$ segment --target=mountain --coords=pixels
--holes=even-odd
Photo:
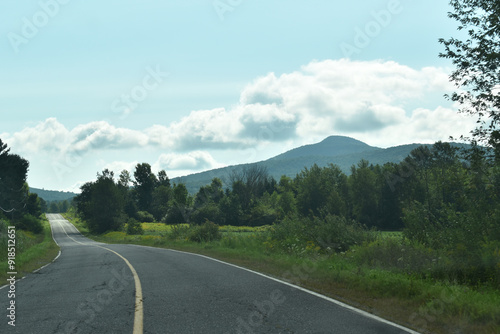
[[[319,167],[324,167],[331,163],[337,165],[344,173],[349,174],[351,166],[356,164],[362,159],[367,160],[374,165],[378,164],[382,165],[388,162],[398,163],[408,156],[411,151],[422,144],[416,144],[404,145],[385,149],[371,146],[358,140],[352,138],[341,136],[331,136],[318,143],[302,146],[288,151],[267,160],[254,163],[231,166],[225,167],[181,177],[173,178],[172,183],[184,183],[190,193],[194,194],[198,191],[200,187],[209,184],[214,177],[220,178],[223,182],[225,187],[229,187],[229,177],[232,173],[254,165],[262,166],[266,168],[271,176],[278,181],[283,174],[293,178],[305,168],[309,168],[316,163]]]
[[[32,188],[30,186],[30,191],[31,193],[35,193],[41,198],[48,202],[53,201],[60,201],[69,200],[76,196],[77,195],[76,193],[68,192],[55,191],[42,189]]]
[[[377,151],[382,149],[367,145],[367,144],[353,138],[341,136],[331,136],[316,144],[307,145],[296,148],[281,154],[268,160],[281,160],[298,158],[302,158],[310,156],[327,156],[331,157],[336,156],[356,153],[368,151]]]

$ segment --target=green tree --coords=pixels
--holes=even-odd
[[[241,226],[242,224],[243,210],[241,206],[241,202],[236,194],[232,193],[227,193],[222,199],[219,204],[219,207],[223,217],[224,224],[228,225]]]
[[[167,224],[171,225],[176,224],[189,223],[190,205],[189,194],[185,185],[181,183],[182,184],[174,184],[172,191],[172,200],[170,201],[167,213],[163,221]]]
[[[137,205],[134,199],[135,195],[135,190],[130,188],[131,182],[132,184],[132,179],[130,173],[126,170],[122,170],[119,176],[117,185],[121,192],[122,192],[123,196],[125,202],[124,211],[126,215],[133,218],[137,218],[137,211],[138,213]]]
[[[42,213],[41,200],[38,196],[37,194],[31,193],[28,196],[26,204],[26,210],[27,214],[31,215],[38,218]]]
[[[153,198],[153,192],[158,184],[158,180],[151,170],[151,166],[147,163],[143,163],[141,164],[137,164],[134,174],[134,183],[137,199],[137,204],[139,211],[150,211],[151,205]]]
[[[160,221],[167,213],[173,196],[172,194],[172,190],[169,186],[163,185],[158,186],[153,192],[153,198],[151,206],[151,212],[157,221]]]
[[[117,184],[113,181],[112,173],[105,171],[98,175],[97,181],[84,184],[81,188],[81,194],[77,195],[75,199],[77,205],[77,209],[79,213],[86,222],[89,229],[92,233],[100,234],[109,231],[119,230],[123,225],[126,219],[124,212],[125,200],[122,192]]]
[[[299,212],[303,215],[307,215],[311,212],[316,216],[320,211],[325,209],[333,214],[341,215],[345,215],[347,210],[347,205],[345,201],[347,196],[347,179],[345,175],[338,166],[331,164],[327,167],[321,168],[314,164],[310,169],[306,168],[295,178],[297,193],[297,207]]]
[[[188,204],[188,200],[189,194],[185,184],[181,183],[179,184],[175,184],[173,190],[173,200],[179,205],[183,206],[187,206]]]
[[[9,154],[10,150],[0,139],[0,211],[8,212],[10,217],[22,216],[25,212],[25,208],[29,193],[26,181],[29,167],[29,162],[25,159],[15,154]]]
[[[164,170],[162,170],[158,172],[158,178],[159,186],[164,186],[168,188],[170,188],[171,187],[170,180],[167,175],[166,171]]]
[[[451,100],[461,105],[461,112],[470,114],[478,117],[478,126],[473,132],[473,140],[477,140],[489,145],[499,152],[500,142],[500,115],[499,111],[500,105],[500,3],[496,0],[450,0],[453,11],[449,13],[449,17],[459,22],[458,31],[467,31],[468,37],[464,40],[454,38],[438,40],[444,45],[445,51],[440,56],[451,60],[456,67],[450,77],[455,84],[458,90],[450,96]]]
[[[128,190],[132,181],[131,175],[130,175],[129,171],[125,170],[122,170],[119,176],[118,185]]]
[[[361,223],[368,226],[376,226],[378,221],[377,216],[377,212],[379,196],[379,192],[377,186],[377,176],[369,162],[365,160],[361,160],[358,164],[358,167],[354,166],[351,167],[351,175],[349,178],[350,189],[352,205],[352,214],[355,219]]]

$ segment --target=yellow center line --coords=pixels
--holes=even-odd
[[[134,277],[136,294],[135,299],[135,312],[134,323],[133,334],[143,334],[143,302],[142,289],[139,277],[136,271],[127,259],[115,251],[102,246],[96,246],[109,251],[115,254],[121,258],[127,264],[131,271]]]
[[[79,244],[87,246],[93,246],[98,247],[113,253],[122,259],[127,265],[131,271],[134,278],[135,284],[135,312],[134,321],[133,334],[143,334],[143,301],[142,288],[140,280],[138,275],[135,269],[127,259],[120,254],[115,251],[105,247],[99,245],[95,245],[88,243],[83,243],[76,240],[68,235],[62,223],[59,221],[58,223],[68,238]]]

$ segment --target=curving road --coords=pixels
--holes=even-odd
[[[308,291],[248,270],[202,256],[169,250],[129,245],[109,245],[95,242],[82,236],[74,226],[57,214],[48,214],[54,238],[61,248],[61,255],[51,264],[15,283],[15,299],[8,297],[9,286],[0,289],[0,307],[4,314],[0,318],[0,333],[42,334],[47,333],[134,333],[173,333],[177,334],[190,333],[242,334],[261,333],[327,333],[398,334],[414,332]],[[10,300],[15,300],[15,326],[9,325],[8,310]],[[312,268],[297,268],[296,275],[305,274]]]

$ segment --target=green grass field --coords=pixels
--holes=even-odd
[[[307,243],[284,251],[276,246],[270,238],[269,227],[242,227],[226,226],[220,227],[222,237],[218,240],[200,243],[188,241],[184,233],[190,229],[188,225],[173,227],[158,223],[143,223],[144,235],[128,235],[124,232],[113,232],[98,236],[90,236],[96,240],[109,243],[129,243],[187,251],[206,255],[249,268],[307,288],[342,301],[422,332],[441,333],[500,333],[500,291],[490,285],[474,288],[449,282],[442,282],[406,272],[405,265],[419,265],[418,259],[427,254],[431,264],[433,255],[418,247],[414,249],[401,245],[403,238],[401,232],[375,232],[376,240],[366,245],[359,245],[344,253],[321,252],[315,244]],[[68,217],[84,234],[88,234],[83,223],[72,217]],[[370,259],[375,253],[377,260]]]

